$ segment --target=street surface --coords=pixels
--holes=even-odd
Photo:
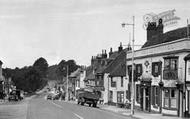
[[[49,100],[45,100],[45,95],[43,94],[44,95],[39,95],[31,99],[24,100],[24,101],[7,104],[0,105],[0,119],[129,119],[132,117],[128,117],[111,112],[102,110],[98,108],[89,107],[86,105],[87,106],[83,106],[72,103],[61,101],[56,100],[56,101]]]

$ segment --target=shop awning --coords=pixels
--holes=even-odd
[[[153,77],[150,73],[144,73],[140,76],[140,80],[143,81],[150,81],[154,78]]]

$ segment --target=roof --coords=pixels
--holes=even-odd
[[[142,47],[142,48],[155,45],[159,44],[173,41],[187,37],[187,27],[182,27],[184,28],[179,28],[165,33],[163,34],[152,36],[151,40],[147,41]],[[189,27],[190,29],[190,26]]]
[[[90,66],[88,68],[87,66],[86,72],[86,76],[84,80],[90,80],[95,79],[95,76],[93,72],[93,68],[94,67]]]
[[[126,74],[126,67],[125,63],[126,59],[126,52],[125,51],[127,50],[122,50],[124,51],[121,51],[119,55],[114,59],[116,60],[114,60],[105,68],[104,73],[110,73],[110,76],[125,76]]]

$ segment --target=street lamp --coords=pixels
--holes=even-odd
[[[131,115],[134,115],[134,43],[135,39],[134,38],[134,34],[135,20],[135,16],[133,16],[133,23],[132,24],[126,23],[122,23],[122,27],[126,27],[124,26],[129,25],[133,26],[133,32],[132,47],[132,84],[131,89],[132,87],[131,92]]]

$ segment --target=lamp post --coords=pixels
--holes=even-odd
[[[131,92],[131,115],[134,115],[134,43],[135,39],[134,38],[134,34],[135,20],[135,16],[133,16],[133,23],[132,24],[126,23],[122,23],[122,27],[125,27],[127,25],[131,25],[133,28],[133,32],[132,47],[132,81],[131,82],[132,84],[131,89],[132,87]]]

